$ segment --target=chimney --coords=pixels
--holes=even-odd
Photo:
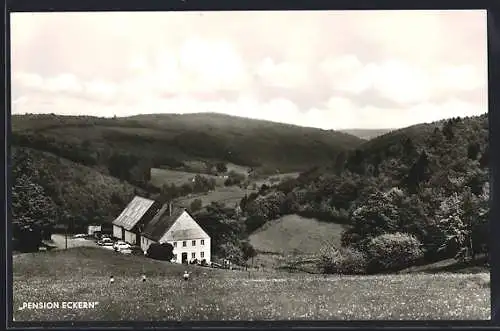
[[[169,216],[172,216],[172,203],[170,200],[169,205]]]

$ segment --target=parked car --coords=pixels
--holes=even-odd
[[[86,238],[87,236],[87,234],[76,234],[72,237],[76,239],[81,238]]]
[[[131,245],[125,242],[120,240],[121,241],[117,241],[113,246],[114,250],[119,252],[123,250],[131,250]]]
[[[132,254],[133,252],[134,251],[130,248],[124,248],[120,250],[118,250],[119,253],[124,254]]]
[[[212,262],[210,266],[213,268],[217,268],[222,269],[223,267],[222,265],[218,263]]]
[[[97,242],[97,245],[104,246],[113,246],[114,244],[113,240],[110,238],[103,238]]]

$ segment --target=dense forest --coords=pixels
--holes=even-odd
[[[189,121],[179,115],[145,115],[124,119],[104,119],[47,115],[14,116],[13,120],[12,163],[13,179],[12,208],[16,239],[22,237],[19,233],[33,233],[25,229],[39,227],[49,234],[53,225],[68,224],[74,227],[94,222],[110,222],[135,193],[166,200],[174,196],[213,188],[213,183],[199,175],[193,187],[183,193],[171,188],[166,197],[149,185],[149,167],[160,165],[180,168],[185,160],[200,159],[217,164],[228,162],[277,170],[302,170],[297,179],[286,179],[270,186],[264,185],[241,200],[239,212],[233,207],[215,203],[204,208],[196,207],[196,218],[213,238],[215,256],[233,256],[237,264],[256,254],[246,240],[248,235],[269,221],[290,213],[346,225],[341,246],[328,245],[318,253],[320,269],[328,273],[374,273],[398,270],[412,265],[428,263],[451,257],[461,260],[469,260],[488,252],[489,175],[487,115],[467,118],[457,118],[396,130],[366,141],[342,133],[296,127],[218,115],[194,114]]]
[[[269,220],[288,214],[297,214],[326,221],[345,224],[347,228],[342,237],[342,247],[326,247],[321,254],[324,272],[378,272],[399,269],[418,263],[427,263],[451,257],[463,260],[472,259],[488,250],[489,172],[487,115],[465,119],[457,118],[431,124],[424,124],[392,132],[376,138],[349,152],[332,164],[324,165],[302,173],[299,178],[286,181],[271,187],[265,187],[243,199],[241,205],[247,216],[246,225],[249,230],[257,229]]]

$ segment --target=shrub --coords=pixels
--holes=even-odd
[[[131,253],[134,255],[140,256],[144,255],[144,253],[140,247],[134,246],[133,246],[131,250]]]
[[[365,248],[368,259],[368,272],[372,273],[392,271],[396,271],[408,267],[417,262],[423,257],[423,252],[420,241],[413,236],[405,233],[393,233],[391,234],[383,234],[373,238],[368,241]]]
[[[337,248],[332,246],[322,252],[319,266],[323,273],[330,274],[364,274],[366,271],[367,260],[365,255],[360,251],[353,248]]]
[[[171,244],[167,243],[160,244],[158,243],[154,243],[149,246],[149,247],[146,254],[148,257],[159,260],[168,261],[172,260],[174,256],[173,251],[173,247]]]
[[[189,208],[191,212],[196,212],[200,210],[203,206],[202,200],[200,199],[196,199],[192,201]]]

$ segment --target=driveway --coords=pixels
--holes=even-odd
[[[67,242],[67,246],[68,248],[79,247],[98,247],[98,246],[94,241],[85,239],[83,238],[73,238],[69,236],[68,237]],[[51,238],[54,243],[57,247],[57,249],[65,249],[66,245],[65,240],[65,235],[63,234],[53,234]]]

